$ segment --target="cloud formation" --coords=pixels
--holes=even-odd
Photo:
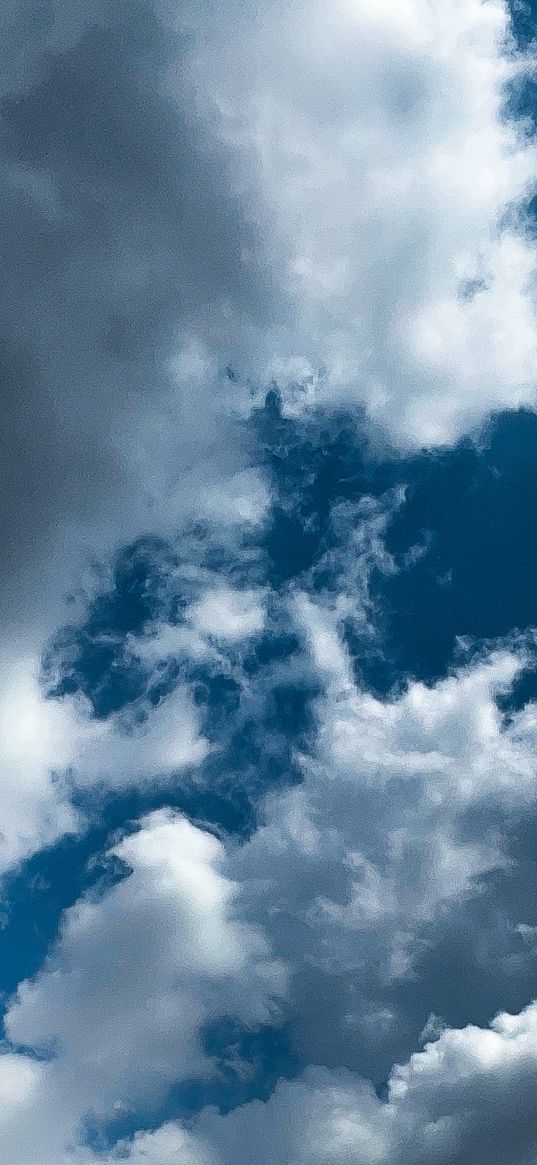
[[[0,375],[3,387],[1,519],[0,873],[2,889],[36,881],[49,899],[48,955],[12,977],[0,1054],[0,1155],[14,1165],[239,1165],[255,1157],[263,1165],[530,1165],[537,1151],[533,1098],[537,1063],[535,865],[537,703],[533,537],[536,337],[535,134],[523,102],[535,50],[517,45],[506,0],[341,0],[245,5],[137,0],[55,0],[42,11],[28,1],[6,6],[0,75],[0,161],[5,283],[0,312]],[[75,886],[60,859],[67,836],[83,870]],[[44,875],[49,854],[60,855],[57,894]]]
[[[232,883],[223,870],[224,851],[220,841],[181,818],[163,810],[142,821],[137,832],[120,842],[109,855],[123,866],[123,875],[99,897],[87,897],[66,913],[56,951],[35,981],[22,983],[5,1016],[5,1033],[12,1045],[46,1056],[44,1061],[10,1053],[0,1059],[5,1085],[5,1151],[9,1153],[18,1118],[27,1121],[29,1104],[35,1107],[36,1125],[23,1136],[20,1161],[46,1159],[47,1139],[41,1127],[45,1109],[60,1106],[58,1130],[54,1135],[55,1152],[61,1151],[61,1136],[73,1135],[81,1118],[94,1112],[110,1117],[137,1104],[142,1110],[155,1104],[177,1080],[209,1074],[212,1066],[200,1040],[205,1024],[225,1013],[254,1028],[276,1017],[285,989],[285,968],[273,958],[260,928],[248,925],[236,915],[240,888]]]
[[[207,12],[202,10],[203,37],[194,53],[195,80],[213,103],[219,133],[256,161],[260,185],[275,230],[270,252],[282,260],[294,307],[291,326],[270,331],[268,344],[256,339],[276,378],[288,384],[290,409],[327,398],[363,402],[397,442],[411,446],[449,442],[492,410],[535,401],[535,243],[526,208],[534,188],[535,146],[528,123],[515,115],[509,92],[527,66],[516,49],[504,0],[390,3],[340,0],[329,6],[322,0],[312,6],[257,5],[246,17],[240,7],[207,31]],[[293,385],[305,389],[293,399]]]
[[[508,95],[527,66],[515,48],[504,0],[392,4],[319,0],[306,14],[301,5],[227,6],[224,20],[212,5],[98,4],[90,12],[71,0],[39,15],[31,3],[8,10],[3,51],[3,187],[6,259],[2,318],[5,605],[6,615],[49,628],[58,611],[58,578],[76,580],[82,553],[169,521],[187,502],[248,461],[224,414],[248,407],[249,385],[263,390],[272,375],[282,382],[289,408],[320,399],[362,403],[396,441],[412,445],[448,441],[495,409],[534,401],[534,239],[525,208],[533,190],[534,146],[527,122],[516,118]],[[239,370],[232,392],[219,378],[230,364]]]
[[[253,1102],[225,1117],[209,1109],[192,1129],[169,1122],[153,1132],[141,1132],[108,1154],[62,1150],[55,1159],[65,1165],[91,1165],[126,1160],[132,1165],[176,1165],[228,1165],[250,1161],[253,1153],[267,1165],[284,1165],[291,1160],[300,1165],[408,1165],[412,1160],[423,1165],[444,1165],[455,1160],[462,1165],[500,1165],[508,1159],[514,1165],[528,1165],[535,1153],[537,1133],[532,1102],[536,1072],[536,1027],[535,1004],[516,1015],[500,1013],[488,1028],[445,1029],[439,1037],[392,1071],[385,1100],[381,1100],[366,1081],[350,1074],[311,1068],[303,1078],[280,1084],[268,1103]],[[6,1101],[1,1124],[17,1130],[17,1117],[27,1115],[29,1100],[34,1099],[43,1070],[33,1061],[26,1062],[20,1057],[4,1057],[1,1062],[3,1091]],[[31,1153],[14,1159],[32,1165],[40,1159]],[[28,1130],[22,1132],[28,1154]]]
[[[131,1165],[147,1160],[152,1165],[165,1165],[175,1157],[186,1165],[246,1163],[254,1154],[269,1165],[284,1165],[291,1160],[299,1165],[386,1165],[443,1165],[456,1161],[458,1165],[500,1165],[509,1159],[510,1165],[529,1165],[535,1154],[537,1135],[532,1103],[537,1066],[535,1004],[517,1015],[499,1014],[488,1029],[471,1026],[461,1030],[448,1029],[391,1073],[386,1100],[380,1100],[366,1081],[347,1074],[311,1069],[303,1079],[280,1085],[267,1105],[256,1102],[223,1118],[213,1111],[205,1116],[194,1136],[170,1124],[153,1133],[139,1135],[131,1146],[121,1147]],[[115,1155],[105,1158],[106,1165],[119,1158]]]
[[[364,1040],[368,1042],[370,1069],[408,1042],[399,991],[450,916],[463,914],[473,897],[488,894],[487,877],[509,868],[509,824],[512,811],[535,810],[535,708],[531,703],[506,724],[496,702],[525,665],[524,654],[499,649],[430,689],[415,683],[395,701],[383,702],[355,689],[330,611],[314,612],[305,599],[299,601],[301,627],[324,680],[316,703],[318,730],[314,756],[304,760],[303,784],[268,797],[259,829],[243,844],[223,843],[168,810],[155,813],[110,851],[126,870],[100,895],[87,897],[66,913],[55,952],[35,980],[21,984],[6,1013],[6,1085],[20,1100],[5,1116],[8,1144],[28,1093],[34,1105],[64,1105],[53,1153],[66,1152],[82,1118],[158,1107],[174,1083],[215,1071],[201,1038],[209,1020],[230,1014],[249,1027],[280,1021],[290,1012],[302,1058],[326,1066],[293,1083],[281,1083],[267,1104],[253,1103],[224,1118],[204,1109],[193,1130],[165,1126],[159,1133],[141,1134],[125,1152],[166,1161],[166,1153],[182,1151],[186,1160],[223,1162],[255,1143],[262,1162],[311,1161],[404,1163],[412,1152],[425,1163],[447,1161],[456,1149],[462,1162],[476,1136],[483,1155],[492,1141],[479,1133],[484,1080],[494,1090],[509,1127],[514,1092],[532,1087],[534,1009],[495,1021],[491,1034],[473,1025],[460,1032],[450,1028],[391,1073],[388,1101],[380,1100],[362,1074]],[[47,1146],[37,1128],[24,1134],[25,1162],[46,1161]],[[515,913],[510,924],[522,934],[525,920]],[[44,1063],[26,1057],[24,1047],[47,1057]]]

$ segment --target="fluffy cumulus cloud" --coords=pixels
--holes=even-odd
[[[114,848],[109,856],[122,864],[125,874],[100,896],[83,899],[66,914],[56,950],[35,981],[22,983],[5,1016],[5,1033],[13,1046],[29,1048],[45,1060],[11,1052],[0,1058],[5,1097],[0,1137],[7,1155],[20,1162],[46,1160],[47,1140],[42,1124],[47,1107],[51,1107],[55,1153],[72,1136],[80,1119],[94,1111],[111,1116],[136,1104],[143,1107],[155,1103],[173,1082],[212,1071],[201,1040],[203,1026],[224,1013],[254,1028],[276,1017],[286,987],[284,967],[274,959],[260,928],[248,925],[238,917],[239,888],[225,875],[222,843],[183,818],[162,810],[142,822],[139,830]],[[36,1121],[18,1146],[17,1122],[26,1123],[32,1110]]]
[[[393,4],[363,0],[338,3],[226,5],[225,17],[214,4],[100,4],[88,7],[69,0],[41,12],[32,3],[7,7],[2,70],[3,115],[2,164],[7,281],[0,324],[3,414],[5,619],[18,615],[21,629],[51,627],[63,589],[77,578],[81,555],[132,532],[173,522],[178,510],[219,493],[220,481],[248,469],[248,455],[225,415],[249,408],[249,393],[275,375],[285,387],[290,409],[320,397],[362,403],[398,442],[418,444],[448,441],[491,410],[534,400],[535,326],[533,296],[535,249],[526,207],[533,191],[534,145],[527,122],[513,114],[513,88],[529,65],[515,49],[507,4],[500,0],[458,0]],[[221,375],[229,366],[238,368],[233,383]]]
[[[78,1084],[89,1089],[89,1094],[126,1102],[158,1090],[178,1073],[186,1075],[205,1069],[197,1038],[205,1018],[229,1011],[255,1023],[270,1017],[272,997],[275,1001],[284,989],[283,968],[270,959],[268,947],[258,931],[233,919],[235,886],[219,873],[223,855],[220,842],[183,819],[162,812],[142,823],[141,829],[110,852],[133,871],[97,901],[85,900],[67,912],[59,946],[52,962],[33,983],[22,983],[5,1019],[6,1032],[13,1043],[57,1050],[62,1062],[68,1062]]]
[[[0,160],[5,286],[0,312],[2,584],[0,588],[0,998],[0,1158],[17,1165],[344,1165],[529,1165],[537,1156],[536,866],[537,740],[535,377],[537,350],[535,195],[532,17],[504,0],[263,0],[251,5],[164,0],[57,0],[44,6],[5,3],[0,79]]]
[[[273,330],[261,349],[275,376],[288,384],[289,407],[328,396],[363,401],[398,442],[418,444],[448,441],[492,409],[534,401],[536,248],[525,208],[534,188],[535,146],[527,124],[508,109],[511,88],[528,65],[515,51],[508,7],[502,0],[427,0],[396,4],[361,0],[308,5],[256,4],[246,17],[241,5],[203,39],[195,58],[195,77],[218,111],[219,133],[255,160],[274,232],[273,253],[282,261],[293,304],[292,326]]]

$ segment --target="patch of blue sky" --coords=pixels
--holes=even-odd
[[[304,1063],[293,1048],[291,1024],[275,1027],[263,1026],[251,1031],[242,1027],[232,1018],[224,1016],[204,1029],[201,1036],[204,1049],[211,1058],[214,1068],[213,1078],[187,1080],[172,1088],[164,1104],[145,1113],[139,1109],[119,1113],[112,1119],[89,1118],[85,1123],[84,1138],[87,1144],[98,1152],[102,1152],[141,1129],[151,1130],[170,1120],[189,1121],[209,1105],[224,1115],[242,1105],[254,1100],[267,1101],[279,1079],[295,1079],[304,1068]]]

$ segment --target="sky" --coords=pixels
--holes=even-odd
[[[12,1165],[462,1165],[533,1165],[537,1158],[537,135],[537,5],[519,0],[175,0],[2,0],[0,49],[0,189],[3,293],[0,299],[0,666],[0,1159]]]

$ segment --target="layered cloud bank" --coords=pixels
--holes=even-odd
[[[0,1055],[0,1156],[12,1165],[247,1165],[531,1165],[537,1154],[533,1097],[537,1078],[535,859],[537,749],[537,514],[535,140],[531,110],[534,50],[516,41],[513,14],[503,0],[323,0],[237,4],[57,0],[43,11],[32,3],[6,4],[0,87],[5,292],[0,309],[0,368],[3,382],[0,756],[0,953],[4,1032]]]

